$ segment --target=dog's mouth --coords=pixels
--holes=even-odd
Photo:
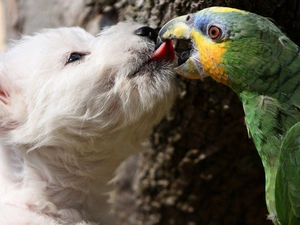
[[[171,40],[167,40],[167,41],[162,43],[153,53],[150,58],[149,61],[163,61],[172,62],[175,58],[175,52],[172,41]]]
[[[129,74],[129,77],[134,77],[144,68],[150,63],[153,62],[159,62],[163,63],[163,62],[167,63],[171,63],[174,61],[175,57],[175,50],[173,46],[173,44],[171,40],[167,40],[157,47],[148,60],[144,62],[141,66],[136,69],[133,73]]]

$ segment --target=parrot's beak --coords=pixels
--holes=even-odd
[[[192,40],[191,33],[193,26],[193,15],[191,14],[189,15],[182,16],[174,19],[165,24],[160,30],[158,35],[159,41],[163,42],[167,40]],[[191,79],[201,79],[206,76],[203,71],[202,65],[199,60],[199,54],[196,48],[194,46],[188,55],[184,57],[183,63],[174,69],[177,73],[184,77]]]
[[[158,34],[159,38],[163,41],[167,40],[168,39],[190,39],[190,33],[191,29],[189,25],[186,20],[187,20],[187,16],[182,16],[174,19],[165,24],[161,29]]]

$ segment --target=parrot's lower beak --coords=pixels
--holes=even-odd
[[[170,21],[163,26],[159,32],[158,37],[159,41],[163,42],[167,40],[192,40],[191,34],[192,26],[192,15],[186,15],[184,16],[178,17]],[[199,54],[196,48],[192,47],[191,51],[187,52],[187,51],[183,52],[181,56],[179,56],[179,65],[174,70],[179,74],[184,77],[191,79],[201,79],[206,76],[203,71],[202,65],[199,60]]]

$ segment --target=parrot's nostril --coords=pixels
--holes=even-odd
[[[151,40],[155,42],[156,42],[157,36],[157,32],[153,29],[151,27],[145,26],[143,27],[142,27],[134,31],[136,32],[133,32],[137,35],[147,37]]]

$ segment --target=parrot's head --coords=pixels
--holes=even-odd
[[[199,79],[206,76],[210,76],[217,81],[229,86],[237,92],[248,90],[265,93],[267,91],[265,83],[271,78],[273,82],[275,76],[277,76],[283,66],[288,64],[298,53],[298,47],[289,39],[267,18],[249,12],[227,7],[210,7],[195,13],[175,18],[163,26],[159,33],[159,38],[163,41],[170,39],[180,40],[185,39],[191,40],[192,47],[178,56],[178,67],[175,68],[176,72],[185,77],[192,79]]]

